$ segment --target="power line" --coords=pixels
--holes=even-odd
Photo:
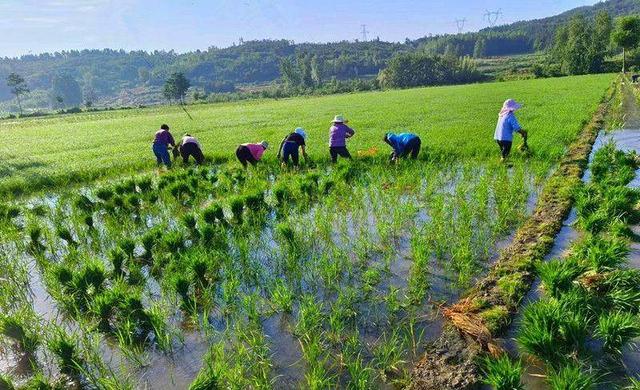
[[[368,26],[366,24],[362,24],[361,27],[361,32],[363,41],[367,41],[368,36],[369,32],[366,27]]]
[[[498,9],[497,11],[492,11],[486,10],[484,14],[483,15],[483,19],[487,21],[490,27],[494,27],[497,23],[499,19],[502,14],[502,10]]]
[[[465,24],[467,21],[466,17],[462,19],[456,19],[455,21],[457,26],[458,32],[458,33],[462,33],[464,30]]]

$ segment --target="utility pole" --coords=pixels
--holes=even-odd
[[[457,26],[458,32],[458,33],[462,33],[464,30],[465,24],[467,20],[468,19],[464,18],[462,19],[456,19],[455,21]]]
[[[501,9],[496,10],[498,11],[492,11],[486,10],[486,11],[483,15],[483,19],[487,21],[490,27],[494,27],[497,23],[502,13]]]
[[[363,41],[367,41],[369,31],[366,29],[367,25],[366,24],[362,24],[361,27],[362,30],[361,31]]]

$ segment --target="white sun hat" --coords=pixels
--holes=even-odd
[[[344,123],[348,122],[344,117],[343,115],[336,115],[333,120],[332,123]]]

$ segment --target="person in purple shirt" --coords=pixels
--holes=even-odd
[[[352,137],[356,132],[345,124],[349,121],[346,121],[342,115],[336,115],[332,123],[332,127],[330,129],[329,149],[332,162],[336,164],[338,156],[351,159],[351,155],[346,147],[346,139]]]
[[[165,124],[162,124],[159,130],[155,134],[155,135],[152,147],[153,152],[156,157],[158,166],[164,164],[167,168],[171,168],[171,159],[169,153],[169,145],[175,148],[175,141],[172,135],[169,131],[169,126]]]

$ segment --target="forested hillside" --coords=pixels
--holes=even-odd
[[[296,43],[285,40],[269,40],[242,42],[227,48],[212,47],[205,50],[179,54],[173,51],[129,52],[108,49],[98,50],[67,51],[0,59],[0,111],[17,111],[17,105],[7,102],[14,98],[5,81],[10,73],[16,73],[23,77],[30,92],[22,103],[30,110],[46,108],[59,109],[84,105],[117,106],[155,103],[162,100],[161,88],[165,80],[174,72],[183,72],[192,85],[206,94],[232,92],[238,88],[268,83],[280,79],[282,66],[294,62],[309,77],[313,77],[315,86],[331,80],[346,80],[376,75],[390,63],[391,59],[402,53],[423,52],[453,56],[472,56],[480,58],[528,53],[551,47],[556,28],[577,14],[584,14],[588,20],[601,10],[606,10],[613,17],[625,14],[640,13],[640,0],[611,0],[589,7],[581,7],[553,17],[491,28],[472,33],[428,37],[397,43],[376,40],[364,42]]]

